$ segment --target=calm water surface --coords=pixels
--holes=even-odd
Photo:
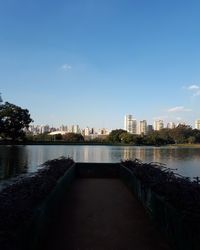
[[[77,146],[49,145],[41,146],[38,145],[34,146],[0,146],[0,179],[8,179],[23,173],[35,172],[40,164],[44,163],[45,161],[57,158],[61,156],[68,156],[79,162],[118,162],[122,159],[133,159],[138,158],[145,162],[161,162],[167,164],[167,167],[175,169],[182,175],[191,177],[200,176],[200,148],[161,147],[147,147],[125,146]]]

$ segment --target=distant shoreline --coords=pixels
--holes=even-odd
[[[61,145],[81,146],[120,146],[128,146],[147,147],[169,147],[192,148],[200,148],[200,144],[176,144],[158,145],[136,145],[130,144],[112,143],[108,143],[90,142],[76,142],[78,143],[72,142],[64,142],[60,141],[48,142],[43,141],[33,142],[18,142],[12,143],[8,141],[7,142],[3,141],[5,142],[0,142],[0,145],[14,145],[50,145],[54,146],[57,145]]]

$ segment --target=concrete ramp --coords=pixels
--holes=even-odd
[[[114,178],[76,178],[71,187],[69,192],[63,197],[62,205],[59,209],[55,224],[49,226],[49,231],[46,238],[41,244],[41,249],[50,250],[93,250],[97,249],[114,250],[122,249],[151,250],[168,250],[170,249],[165,240],[160,233],[155,230],[144,209],[120,179]]]

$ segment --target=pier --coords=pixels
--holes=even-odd
[[[33,242],[32,249],[58,250],[69,249],[124,249],[157,250],[167,250],[171,249],[168,244],[164,236],[156,229],[154,224],[150,221],[145,209],[133,194],[127,187],[118,177],[118,164],[110,164],[76,163],[75,171],[71,170],[71,173],[64,177],[58,188],[43,208],[43,215],[38,217],[38,222],[35,227],[37,237]]]

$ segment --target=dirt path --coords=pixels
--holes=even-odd
[[[111,249],[116,250],[120,249],[153,250],[168,250],[170,249],[161,235],[156,231],[145,212],[143,208],[121,181],[117,179],[77,179],[74,183],[68,195],[64,198],[63,205],[60,212],[60,218],[57,219],[57,223],[52,228],[48,238],[47,243],[42,248],[46,250],[87,250]]]

